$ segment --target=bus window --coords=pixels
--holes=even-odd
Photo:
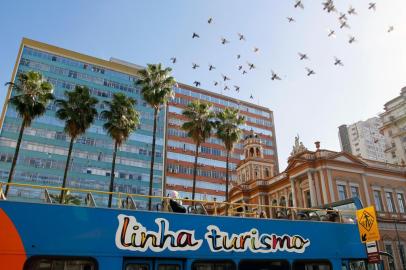
[[[180,266],[177,264],[161,264],[158,266],[158,270],[180,270]]]
[[[192,268],[194,270],[235,270],[236,268],[234,263],[230,261],[198,261],[193,263]]]
[[[42,257],[32,257],[25,263],[24,270],[97,270],[97,265],[95,260],[91,259],[72,258],[56,257],[55,258],[49,257],[46,258]]]
[[[239,270],[289,270],[289,262],[287,261],[267,260],[244,260],[239,263]]]
[[[349,262],[350,270],[366,270],[366,264],[364,260],[350,260]]]
[[[137,263],[139,264],[130,264],[126,265],[126,270],[148,270],[150,269],[149,264]]]
[[[332,269],[331,264],[327,261],[295,261],[293,265],[293,270],[330,270]]]

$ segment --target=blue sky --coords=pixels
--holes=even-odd
[[[338,125],[347,124],[374,116],[383,110],[383,104],[399,94],[401,87],[406,86],[406,6],[403,0],[377,0],[377,11],[368,10],[368,0],[334,1],[339,11],[346,11],[351,4],[359,14],[355,16],[347,16],[350,29],[339,29],[338,15],[324,12],[320,1],[303,0],[305,9],[293,8],[294,1],[278,0],[234,0],[212,1],[205,0],[141,1],[74,0],[66,1],[43,0],[37,1],[15,1],[1,2],[0,31],[1,42],[0,59],[0,83],[9,81],[21,38],[26,37],[105,59],[115,57],[141,65],[160,62],[171,67],[170,57],[177,56],[178,62],[173,67],[176,80],[190,85],[196,80],[202,83],[201,88],[247,100],[268,107],[274,111],[280,166],[284,170],[296,133],[309,149],[314,149],[313,141],[320,140],[322,148],[339,150]],[[240,93],[221,90],[222,86],[214,87],[212,82],[221,80],[221,73],[228,75],[232,80],[227,85],[232,89],[234,84],[241,87]],[[258,67],[243,77],[236,67],[241,63],[247,70],[247,60]],[[275,71],[282,77],[282,81],[270,81],[271,70]],[[306,61],[298,61],[298,52],[306,52],[310,59]],[[344,67],[333,66],[335,56],[343,60]],[[317,75],[308,77],[305,70],[307,66],[315,70]],[[0,103],[4,103],[6,89],[3,85],[0,94]],[[336,38],[327,38],[329,28],[336,30]],[[349,35],[354,35],[358,41],[352,44],[347,43]],[[246,36],[246,41],[238,41],[238,31]],[[220,42],[222,36],[231,41],[224,46]],[[191,67],[193,61],[202,67],[194,71]],[[297,22],[288,23],[286,16],[292,16]],[[193,31],[200,35],[200,39],[191,39]],[[208,71],[208,64],[216,66],[216,70]],[[387,33],[390,24],[395,27],[393,32]],[[213,24],[207,24],[208,17],[213,17]],[[253,53],[253,47],[259,47],[259,53]],[[236,57],[237,53],[242,55],[240,61]],[[254,100],[248,99],[252,92]]]

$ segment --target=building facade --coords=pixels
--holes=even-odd
[[[406,86],[401,90],[401,94],[397,97],[391,100],[384,105],[384,113],[380,114],[383,124],[380,131],[384,134],[386,143],[385,152],[387,161],[394,164],[400,164],[404,165],[406,162]]]
[[[177,190],[183,198],[191,198],[195,146],[193,141],[187,137],[187,133],[180,128],[186,119],[182,114],[183,109],[194,99],[199,99],[211,103],[215,112],[227,108],[236,108],[240,110],[240,114],[244,116],[246,120],[246,124],[241,127],[246,137],[252,131],[256,132],[263,142],[263,154],[269,161],[272,165],[273,170],[278,174],[278,162],[275,133],[273,112],[267,108],[193,87],[180,84],[175,90],[175,97],[168,105],[167,124],[166,185],[167,190]],[[223,143],[213,134],[199,149],[198,167],[195,199],[224,201],[225,197],[225,182],[226,152]],[[236,144],[234,150],[231,154],[229,159],[230,177],[231,182],[235,183],[237,180],[235,169],[240,160],[244,158],[243,153],[244,144],[241,142]]]
[[[296,144],[289,159],[287,168],[281,173],[272,177],[251,177],[230,190],[230,202],[252,204],[314,208],[337,201],[353,197],[358,197],[364,206],[374,205],[377,213],[381,237],[379,244],[380,250],[390,253],[394,258],[394,263],[384,259],[386,269],[406,269],[406,206],[405,202],[406,190],[406,167],[360,158],[345,152],[337,152],[321,149],[318,142],[315,151],[309,151],[303,145],[299,143],[297,138]],[[267,217],[278,218],[278,213],[266,207],[259,207],[256,211],[265,211]]]
[[[380,132],[380,128],[382,127],[382,123],[381,119],[377,117],[373,117],[364,121],[359,121],[353,124],[349,125],[341,125],[339,128],[339,137],[341,148],[341,150],[349,153],[353,155],[368,159],[385,162],[386,161],[385,152],[385,140],[384,136]]]
[[[32,70],[41,72],[47,80],[53,84],[56,98],[63,98],[64,91],[72,91],[76,85],[86,85],[91,91],[92,95],[99,99],[98,112],[105,109],[102,101],[110,100],[114,93],[121,92],[137,100],[136,108],[141,114],[141,124],[125,144],[120,147],[116,163],[115,191],[138,194],[148,194],[153,120],[153,111],[142,98],[140,90],[135,84],[137,77],[137,72],[141,67],[128,62],[112,58],[108,61],[27,39],[23,39],[12,76],[11,81],[15,80],[17,73]],[[183,197],[190,197],[192,182],[194,155],[194,145],[192,141],[181,128],[184,118],[181,114],[186,105],[194,99],[199,99],[212,103],[215,111],[222,110],[227,107],[239,108],[248,121],[243,127],[245,134],[252,130],[259,133],[265,144],[264,155],[270,159],[277,174],[278,168],[273,112],[263,107],[179,83],[175,89],[175,97],[160,114],[158,122],[153,194],[160,195],[163,189],[180,191]],[[13,182],[38,185],[61,186],[68,148],[69,138],[63,131],[64,123],[55,117],[56,108],[54,104],[50,104],[45,115],[35,120],[25,131]],[[71,164],[68,175],[68,187],[108,191],[113,147],[113,142],[102,128],[104,120],[99,117],[83,136],[77,139],[74,145]],[[197,199],[205,198],[221,200],[225,199],[225,150],[221,141],[213,135],[200,149],[197,190]],[[0,121],[0,181],[6,182],[13,156],[21,121],[14,108],[5,103]],[[42,194],[29,188],[13,187],[8,196],[17,196],[29,199],[38,199]],[[230,170],[233,170],[242,157],[243,146],[239,142],[230,159]],[[102,196],[96,198],[98,204],[105,204],[106,198]],[[146,202],[140,199],[137,206],[143,208]],[[10,87],[6,100],[14,94]],[[231,179],[237,179],[234,172]]]
[[[55,98],[59,99],[64,98],[64,92],[73,90],[76,85],[86,85],[99,101],[97,108],[99,113],[105,109],[103,101],[110,100],[114,93],[121,92],[137,100],[136,108],[141,114],[141,123],[135,133],[131,135],[128,141],[120,147],[116,163],[115,190],[120,192],[148,194],[153,120],[153,111],[140,96],[140,89],[135,86],[137,69],[121,63],[99,59],[24,38],[21,45],[12,77],[13,82],[18,73],[31,70],[41,72],[47,80],[53,84]],[[68,148],[69,138],[63,131],[64,123],[56,118],[55,113],[57,109],[54,104],[50,103],[44,116],[35,120],[30,127],[26,128],[24,133],[13,182],[52,186],[61,186]],[[113,147],[113,142],[103,128],[104,119],[99,116],[87,132],[76,140],[74,145],[71,164],[68,175],[67,186],[72,187],[107,191],[109,186]],[[21,122],[13,106],[7,106],[7,101],[4,105],[1,120],[0,147],[0,179],[6,182],[11,164]],[[160,194],[162,187],[162,178],[164,170],[163,158],[165,115],[162,111],[158,122],[155,174],[153,188],[154,194]],[[28,188],[11,188],[9,196],[17,196],[33,199],[40,197],[40,190],[36,191]],[[106,201],[104,197],[95,196],[96,201],[102,205]],[[6,100],[14,94],[10,88]],[[140,207],[144,206],[146,202],[139,200]]]

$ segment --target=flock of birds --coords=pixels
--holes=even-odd
[[[338,14],[339,29],[347,28],[350,29],[348,17],[358,15],[358,14],[354,7],[350,6],[346,12],[339,12],[336,7],[334,0],[325,0],[322,4],[323,10],[332,14]],[[237,67],[238,71],[243,75],[255,70],[257,68],[255,64],[247,61],[246,65],[240,64]],[[230,86],[226,84],[231,80],[230,76],[221,73],[221,80],[212,82],[215,87],[220,85],[219,81],[222,82],[221,86],[224,91],[230,90]],[[293,7],[296,9],[305,9],[304,0],[295,0]],[[269,78],[273,81],[283,79],[273,69]],[[310,59],[306,53],[298,52],[298,61],[305,61]],[[343,62],[339,57],[334,57],[334,61],[331,63],[335,66],[344,66]],[[305,67],[306,75],[311,76],[316,74],[315,70],[309,67]],[[376,2],[369,2],[367,8],[371,11],[375,11],[377,7]],[[328,29],[328,34],[326,35],[330,38],[334,38],[336,34],[335,29]],[[237,33],[238,41],[245,42],[247,37],[241,33]],[[222,36],[220,42],[223,46],[231,42],[231,41]],[[354,36],[350,35],[348,39],[348,43],[351,44],[358,40]],[[192,32],[191,38],[196,40],[200,39],[200,35],[196,32]],[[195,70],[202,67],[197,63],[192,63],[191,68]],[[176,64],[178,60],[175,56],[170,58],[171,64]],[[212,71],[217,68],[212,64],[208,64],[208,70]],[[208,25],[213,24],[215,18],[211,17],[207,20]],[[297,21],[292,17],[287,17],[288,23],[293,23]],[[238,93],[240,90],[240,86],[236,85],[232,85],[233,89]],[[201,82],[196,80],[192,83],[197,87],[201,87]],[[257,47],[253,47],[252,51],[255,53],[259,53],[260,49]],[[394,26],[389,26],[387,32],[389,33],[394,30]],[[237,54],[236,58],[241,60],[241,54]],[[252,92],[250,95],[250,99],[254,98]]]

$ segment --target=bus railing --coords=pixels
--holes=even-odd
[[[72,194],[78,198],[81,205],[89,207],[106,207],[102,204],[97,204],[94,196],[102,196],[106,197],[111,194],[115,200],[114,208],[118,208],[134,210],[143,208],[138,207],[137,201],[147,201],[150,197],[155,205],[154,210],[165,212],[174,212],[170,205],[170,200],[175,200],[186,209],[186,213],[219,216],[226,216],[226,208],[228,208],[228,216],[233,216],[257,218],[266,218],[286,220],[326,221],[344,223],[353,223],[355,219],[355,210],[345,209],[337,209],[329,208],[325,209],[321,208],[313,208],[297,207],[281,205],[271,205],[253,204],[242,202],[224,202],[204,200],[193,200],[186,198],[180,198],[174,199],[169,197],[157,196],[150,196],[142,194],[135,194],[120,192],[112,192],[96,190],[83,189],[71,187],[62,188],[60,187],[25,184],[21,183],[6,183],[0,182],[0,200],[6,200],[3,190],[3,186],[10,186],[10,192],[12,192],[12,187],[23,189],[27,189],[42,190],[43,193],[40,199],[47,203],[58,203],[60,202],[52,198],[51,194],[58,193],[62,191]],[[14,196],[13,200],[19,200],[18,196]],[[75,194],[84,194],[84,197]],[[102,201],[106,201],[104,197]],[[10,194],[9,198],[13,197]],[[67,201],[66,204],[71,204]]]

